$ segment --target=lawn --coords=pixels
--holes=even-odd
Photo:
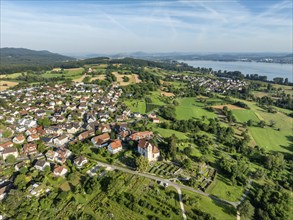
[[[186,211],[190,211],[191,209],[196,207],[198,209],[204,212],[211,214],[214,218],[222,220],[232,220],[236,219],[236,210],[231,206],[227,204],[224,204],[207,197],[199,195],[195,195],[195,194],[185,190],[182,190],[183,195],[188,195],[188,197],[193,198],[199,200],[197,204],[195,205],[190,205],[184,204],[185,209]]]
[[[194,118],[202,118],[200,117],[205,116],[208,118],[215,118],[217,117],[215,113],[209,111],[204,109],[204,103],[196,101],[196,98],[182,98],[176,100],[180,103],[178,104],[180,105],[176,106],[176,119],[181,120],[186,120]]]
[[[130,108],[131,112],[138,112],[142,114],[145,114],[146,112],[146,104],[144,100],[127,100],[123,102]]]
[[[237,121],[243,123],[248,122],[246,121],[251,120],[257,123],[259,122],[259,119],[252,110],[232,110],[232,112],[234,115]]]
[[[231,181],[220,174],[217,174],[216,178],[215,179],[211,185],[207,188],[206,192],[215,196],[219,197],[219,198],[234,202],[238,201],[240,200],[244,190],[243,187],[237,186],[233,186]]]

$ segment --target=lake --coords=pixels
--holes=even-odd
[[[244,75],[249,74],[253,74],[264,75],[268,77],[268,80],[272,80],[273,78],[278,77],[288,78],[289,82],[293,82],[293,65],[291,64],[284,64],[270,63],[248,62],[239,62],[241,61],[231,62],[210,61],[196,60],[197,61],[186,60],[184,61],[182,60],[178,62],[184,62],[194,67],[198,67],[211,68],[214,70],[220,70],[225,71],[223,70],[232,71],[239,71],[243,73]]]

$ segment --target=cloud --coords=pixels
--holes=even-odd
[[[190,1],[130,1],[123,4],[119,2],[69,1],[60,1],[52,3],[46,3],[30,1],[15,2],[1,1],[1,46],[27,47],[34,49],[46,49],[62,53],[87,52],[109,53],[135,51],[216,51],[252,51],[256,49],[260,51],[289,51],[292,46],[292,1],[286,1],[270,4],[258,2],[257,8],[244,1]]]

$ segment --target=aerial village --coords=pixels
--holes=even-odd
[[[153,132],[149,131],[136,132],[128,128],[128,123],[132,120],[137,120],[143,117],[148,119],[156,123],[160,123],[155,114],[143,115],[137,113],[133,113],[127,108],[124,109],[118,105],[118,100],[122,93],[122,89],[118,86],[114,84],[110,85],[107,89],[103,90],[98,85],[86,84],[81,82],[73,85],[57,84],[54,86],[45,85],[12,91],[4,91],[0,93],[0,97],[6,101],[15,96],[15,101],[8,104],[8,108],[0,107],[1,114],[0,119],[8,125],[6,129],[12,133],[11,138],[4,138],[4,130],[0,130],[0,166],[2,171],[13,161],[15,165],[15,171],[19,171],[23,167],[29,167],[40,172],[51,172],[57,177],[64,176],[69,172],[66,163],[69,159],[78,170],[88,163],[88,158],[85,156],[76,156],[70,151],[68,146],[87,140],[94,148],[106,148],[111,155],[116,154],[123,150],[123,145],[129,141],[133,141],[137,143],[137,152],[149,161],[155,161],[159,159],[160,155],[160,150],[148,140],[153,137]],[[4,199],[13,183],[11,176],[0,176],[0,199]],[[34,189],[38,187],[38,183],[34,183],[29,191],[32,196],[41,193]]]

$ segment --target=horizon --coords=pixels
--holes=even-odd
[[[1,47],[27,48],[34,50],[47,50],[51,52],[70,55],[137,53],[137,52],[150,53],[288,53],[292,52],[292,1],[264,1],[248,2],[243,0],[219,1],[207,1],[123,1],[124,5],[117,1],[58,1],[53,3],[49,1],[11,1],[3,0],[1,4]]]

